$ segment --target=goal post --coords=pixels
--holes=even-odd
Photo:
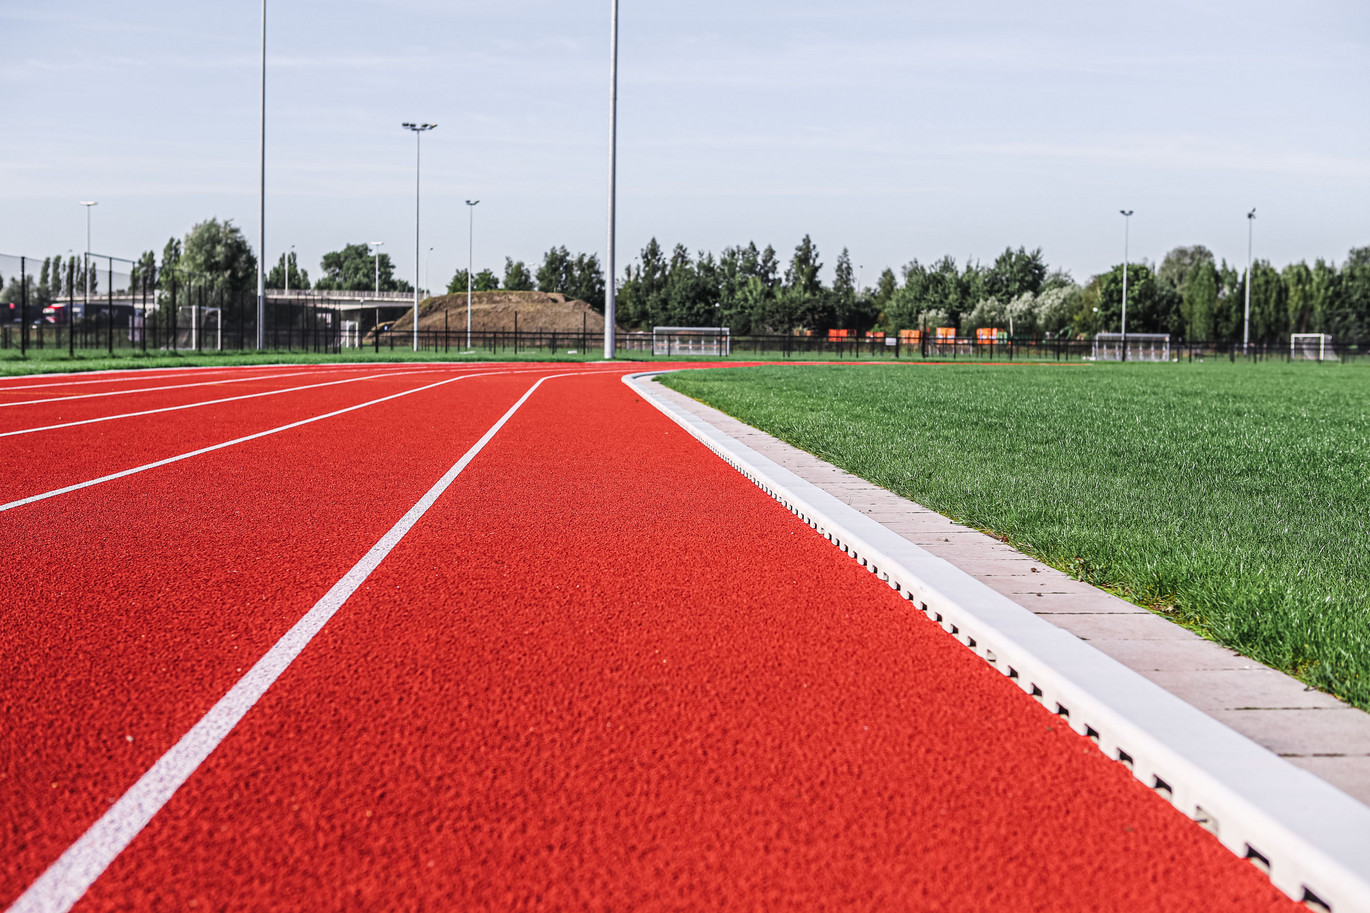
[[[1128,333],[1100,332],[1094,337],[1093,356],[1096,361],[1115,361],[1124,360],[1124,344],[1126,347],[1126,361],[1168,362],[1170,358],[1170,334],[1154,333]]]
[[[1296,333],[1291,335],[1291,359],[1326,361],[1338,359],[1333,346],[1332,338],[1329,334],[1315,333]]]
[[[731,355],[730,327],[659,327],[652,328],[653,355]]]

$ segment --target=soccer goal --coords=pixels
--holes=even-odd
[[[730,327],[653,327],[653,355],[730,355]]]
[[[1170,334],[1146,333],[1129,333],[1125,335],[1121,333],[1101,332],[1094,338],[1093,359],[1101,361],[1107,360],[1116,361],[1124,359],[1124,346],[1126,346],[1126,360],[1161,362],[1170,360]]]
[[[1291,358],[1306,360],[1338,360],[1333,346],[1331,335],[1318,333],[1297,333],[1291,335]]]

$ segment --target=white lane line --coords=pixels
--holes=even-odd
[[[540,378],[522,396],[359,561],[318,601],[238,682],[99,819],[49,867],[9,908],[9,913],[67,913],[111,863],[123,851],[217,747],[277,679],[494,436],[545,381],[562,374]]]
[[[136,417],[258,398],[368,380],[399,376],[407,376],[418,372],[409,372],[405,371],[368,375],[289,388],[285,388],[250,394],[140,411],[93,418],[5,432],[0,432],[0,438],[66,428],[126,418]]]
[[[0,392],[51,387],[89,385],[151,379],[164,380],[192,376],[202,377],[225,374],[298,367],[311,367],[302,363],[287,363],[214,367],[190,366],[150,369],[111,369],[87,372],[73,371],[9,376],[0,378]],[[353,363],[322,363],[321,367],[344,366]],[[29,380],[49,381],[45,383],[16,383]]]
[[[175,369],[177,373],[162,373],[154,371],[128,370],[117,372],[117,376],[110,376],[109,372],[70,373],[36,375],[29,377],[6,378],[7,381],[37,378],[60,377],[64,380],[41,383],[6,383],[0,380],[0,393],[71,386],[91,386],[99,384],[145,380],[169,380],[187,376],[186,372],[195,370],[190,368]],[[209,376],[229,373],[229,369],[213,369],[199,372],[198,376]],[[273,365],[272,368],[280,369],[281,365]]]
[[[320,415],[279,426],[256,433],[142,465],[0,505],[0,512],[6,511],[43,500],[136,474],[163,466],[302,426],[412,394],[421,392],[464,379],[487,375],[474,374],[455,377],[413,389],[404,391]],[[489,372],[494,374],[503,372]]]
[[[61,395],[34,400],[11,402],[0,402],[0,408],[41,404],[65,403],[76,400],[183,389],[214,385],[223,385],[298,376],[310,372],[297,371],[279,374],[215,380],[184,384],[175,384],[153,387],[143,387],[125,390],[107,391],[66,396]]]

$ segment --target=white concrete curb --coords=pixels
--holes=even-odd
[[[960,641],[1116,759],[1237,854],[1266,870],[1273,884],[1295,900],[1336,913],[1370,913],[1370,809],[1225,726],[1071,634],[1047,622],[947,562],[932,555],[657,394],[646,378],[666,372],[652,371],[624,376],[624,383],[918,607]]]

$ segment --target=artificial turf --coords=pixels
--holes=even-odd
[[[1370,367],[1303,363],[1214,364],[1110,365],[910,365],[742,368],[669,374],[662,382],[903,496],[1005,540],[1057,568],[1173,618],[1212,639],[1370,710]]]

